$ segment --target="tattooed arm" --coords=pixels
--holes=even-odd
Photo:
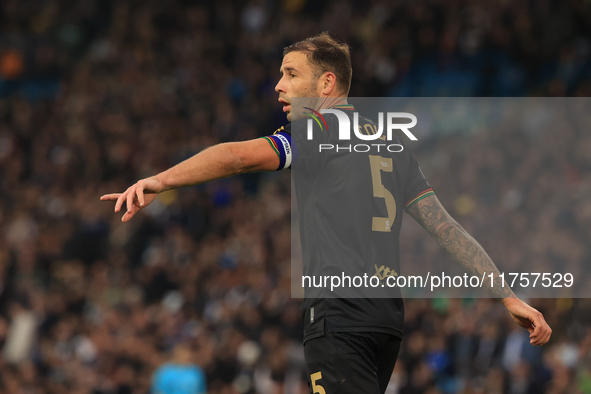
[[[509,286],[502,287],[498,269],[478,242],[465,231],[448,213],[441,204],[436,196],[432,195],[421,200],[407,208],[407,212],[420,224],[424,227],[440,246],[458,262],[469,274],[482,277],[485,272],[488,277],[490,273],[494,274],[494,285],[491,292],[493,297],[500,299],[515,297]]]
[[[549,339],[552,331],[545,321],[541,313],[517,298],[508,286],[502,287],[498,269],[478,242],[465,231],[448,213],[441,204],[435,195],[431,195],[418,201],[407,208],[407,212],[427,231],[444,250],[470,274],[480,277],[486,272],[487,277],[492,272],[494,285],[491,289],[492,296],[500,300],[510,312],[511,316],[516,323],[528,329],[530,333],[530,343],[535,346],[545,344]]]

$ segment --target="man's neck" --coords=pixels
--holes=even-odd
[[[339,105],[347,104],[347,97],[345,96],[339,96],[337,97],[325,97],[321,99],[319,109],[326,109]]]

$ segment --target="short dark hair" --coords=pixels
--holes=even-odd
[[[328,32],[323,32],[317,35],[298,42],[284,48],[283,57],[291,52],[301,52],[306,54],[315,71],[315,78],[319,77],[326,72],[333,72],[336,76],[339,89],[348,95],[352,77],[352,68],[349,47],[347,44],[338,41],[330,36]]]

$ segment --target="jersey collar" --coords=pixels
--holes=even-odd
[[[328,108],[329,109],[345,110],[349,110],[353,111],[354,110],[354,106],[351,104],[342,104],[338,105],[335,105]]]

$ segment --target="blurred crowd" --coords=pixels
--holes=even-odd
[[[181,345],[204,371],[209,393],[307,393],[298,300],[290,298],[290,173],[251,174],[166,193],[129,223],[122,224],[112,205],[97,200],[103,193],[120,191],[139,178],[155,174],[215,143],[266,136],[286,122],[274,92],[283,46],[325,30],[351,45],[353,65],[351,96],[412,95],[512,95],[589,96],[591,4],[583,0],[497,1],[249,1],[3,0],[0,9],[0,392],[10,394],[148,394],[155,369],[170,359],[172,349]],[[566,259],[591,263],[591,137],[585,129],[572,126],[530,134],[517,130],[461,136],[429,136],[416,152],[419,161],[442,202],[494,258],[519,266],[535,260],[553,267]],[[583,299],[542,299],[530,301],[543,312],[554,331],[552,342],[542,348],[530,348],[526,331],[517,327],[494,300],[406,300],[406,339],[387,393],[416,394],[459,393],[558,394],[591,393],[589,302]],[[407,219],[401,240],[403,264],[447,261],[427,234]]]

